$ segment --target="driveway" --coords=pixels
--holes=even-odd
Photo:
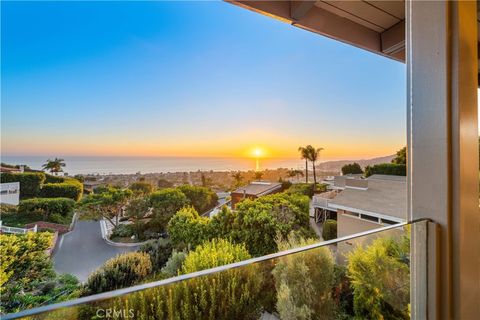
[[[54,269],[60,274],[67,273],[75,275],[79,280],[83,282],[87,279],[89,274],[104,264],[104,262],[113,257],[124,252],[135,251],[139,247],[122,247],[112,246],[106,243],[101,235],[100,221],[77,221],[74,228],[71,232],[61,236],[53,254]]]

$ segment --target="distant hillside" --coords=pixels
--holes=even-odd
[[[359,165],[363,168],[368,165],[373,165],[383,163],[390,163],[391,161],[395,156],[396,155],[388,155],[390,156],[379,157],[370,159],[352,160],[327,161],[327,162],[322,163],[318,166],[319,170],[324,171],[333,171],[340,172],[342,167],[347,164],[349,164],[355,162],[359,163]]]

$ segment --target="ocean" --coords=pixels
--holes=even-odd
[[[202,171],[228,171],[239,170],[244,171],[256,169],[256,160],[247,158],[223,158],[201,157],[107,157],[65,156],[61,157],[65,160],[66,166],[63,171],[70,175],[81,174],[115,174],[156,173]],[[304,161],[299,159],[259,159],[259,169],[266,169],[289,168],[300,169],[304,169]],[[27,165],[33,169],[40,169],[49,157],[43,156],[1,156],[1,162],[12,164],[22,164]]]

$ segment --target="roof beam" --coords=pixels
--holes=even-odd
[[[381,45],[382,49],[381,49],[384,54],[393,55],[401,52],[405,50],[405,21],[401,21],[385,31],[381,33]]]
[[[316,1],[308,0],[306,1],[291,1],[290,4],[290,11],[291,19],[295,21],[298,21],[302,19],[315,4]]]

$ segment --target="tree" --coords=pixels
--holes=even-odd
[[[276,265],[272,273],[275,280],[275,285],[277,292],[277,300],[276,307],[281,319],[291,320],[302,319],[333,319],[335,302],[332,298],[332,289],[334,285],[334,262],[332,254],[327,246],[302,253],[291,254],[281,258]],[[280,250],[286,250],[309,245],[317,242],[319,240],[311,239],[305,239],[292,234],[285,240],[279,240],[277,244]]]
[[[389,238],[382,238],[375,240],[366,248],[359,246],[348,255],[348,265],[347,274],[350,279],[354,294],[354,308],[355,316],[359,318],[378,319],[409,319],[409,290],[410,286],[409,279],[409,255],[410,241],[408,236],[403,236],[399,239]]]
[[[305,196],[281,193],[262,197],[254,200],[246,199],[237,205],[233,223],[230,231],[228,237],[236,243],[244,243],[252,256],[260,256],[272,253],[278,250],[275,240],[278,236],[285,238],[292,231],[304,236],[315,236],[309,225],[309,199]],[[224,218],[221,212],[211,219],[213,220]]]
[[[128,203],[125,208],[125,215],[133,221],[133,225],[137,238],[142,238],[142,233],[145,224],[141,221],[147,217],[150,212],[150,210],[148,198],[142,197],[136,197],[138,198],[131,199]]]
[[[234,188],[237,188],[241,186],[242,184],[243,179],[242,175],[240,171],[237,172],[233,173],[232,173],[231,177],[233,178],[235,182],[234,184]]]
[[[305,183],[308,183],[308,165],[309,155],[307,147],[299,147],[298,150],[300,153],[301,159],[304,159],[305,161]]]
[[[198,245],[209,238],[208,227],[209,219],[204,217],[200,217],[195,209],[191,207],[187,207],[180,210],[170,219],[167,229],[172,243],[177,247],[189,247],[194,248]]]
[[[134,194],[141,195],[148,195],[152,193],[154,188],[152,184],[147,182],[137,181],[139,182],[135,182],[130,185],[129,188]]]
[[[149,204],[152,209],[152,220],[148,223],[158,232],[164,232],[171,217],[178,211],[184,207],[189,205],[190,203],[188,199],[183,192],[178,189],[172,188],[166,188],[155,192],[150,195],[149,200]]]
[[[315,187],[317,183],[316,180],[316,174],[315,163],[318,159],[319,161],[320,153],[323,149],[324,151],[324,148],[314,148],[313,146],[309,145],[306,148],[307,154],[307,158],[312,162],[314,181],[314,185]]]
[[[132,190],[126,189],[108,188],[101,193],[97,193],[91,194],[83,198],[80,203],[81,208],[90,212],[98,215],[108,220],[113,225],[116,227],[118,224],[118,218],[121,213],[124,206],[126,206],[132,195]]]
[[[396,155],[394,159],[392,159],[391,163],[397,164],[406,165],[406,147],[403,147],[403,148],[398,151],[397,151]]]
[[[202,214],[213,208],[217,205],[218,199],[217,194],[210,189],[211,188],[196,186],[187,185],[183,185],[177,188],[188,198],[190,204],[194,207],[196,211]]]
[[[167,180],[163,179],[159,179],[157,182],[157,187],[161,189],[166,188],[170,188],[174,186],[175,185],[171,182]]]
[[[131,286],[137,283],[152,272],[152,267],[150,257],[147,253],[137,252],[129,252],[117,256],[109,260],[101,267],[89,276],[84,286],[83,296],[114,290]]]
[[[303,177],[303,171],[295,169],[289,169],[287,173],[290,178],[296,177],[297,183],[299,179],[298,177],[299,175]]]
[[[51,171],[50,172],[50,173],[57,174],[64,171],[63,170],[62,168],[66,166],[65,161],[64,159],[58,158],[53,159],[55,160],[48,159],[46,163],[41,167],[45,170]]]
[[[260,171],[255,171],[254,174],[254,180],[261,180],[264,174],[264,172]]]
[[[358,163],[354,162],[356,163],[348,164],[344,165],[341,169],[343,175],[352,174],[362,174],[363,172],[362,168],[361,167]]]
[[[338,238],[337,237],[337,221],[332,219],[327,219],[324,223],[323,225],[322,236],[325,241],[326,241]]]

